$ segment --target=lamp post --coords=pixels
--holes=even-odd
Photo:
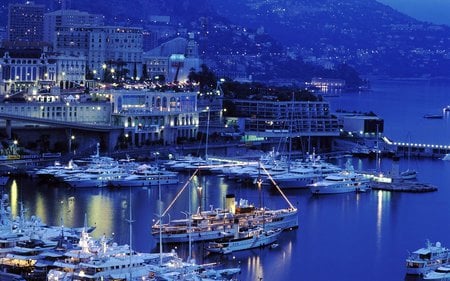
[[[74,135],[70,135],[69,139],[68,152],[69,153],[71,153],[72,151],[72,145],[75,139],[75,136]],[[75,155],[75,150],[73,150],[73,155],[74,153]]]

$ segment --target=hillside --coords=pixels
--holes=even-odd
[[[125,1],[119,0],[101,1],[76,0],[71,2],[72,8],[105,15],[108,23],[115,24],[136,25],[146,27],[149,23],[149,15],[170,15],[174,28],[183,27],[200,35],[201,50],[207,62],[215,64],[217,69],[224,72],[236,71],[264,79],[268,77],[283,78],[303,77],[305,73],[310,73],[320,67],[324,69],[350,65],[362,74],[395,77],[450,77],[450,27],[421,22],[398,12],[389,7],[374,0],[232,0],[147,0]],[[49,9],[57,8],[57,0],[37,0],[34,2],[46,4]],[[2,5],[0,9],[0,17],[6,25],[7,5]]]

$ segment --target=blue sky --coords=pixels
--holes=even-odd
[[[377,1],[388,5],[397,10],[415,18],[420,20],[425,21],[431,22],[439,24],[446,24],[450,26],[450,0],[379,0]]]

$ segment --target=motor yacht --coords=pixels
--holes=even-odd
[[[245,250],[260,247],[262,247],[273,244],[276,241],[282,230],[280,229],[265,230],[261,227],[255,227],[257,228],[242,230],[244,231],[239,230],[235,232],[235,236],[231,238],[225,238],[215,242],[209,242],[206,249],[210,252],[215,253],[228,254],[237,251]]]
[[[443,265],[450,263],[450,250],[447,248],[442,246],[440,242],[433,244],[427,240],[426,246],[417,250],[410,254],[406,260],[406,273],[416,275],[423,275],[428,272],[432,271]]]

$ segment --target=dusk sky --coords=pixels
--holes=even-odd
[[[450,13],[448,12],[450,9],[450,1],[446,0],[377,0],[380,2],[391,6],[391,7],[420,20],[431,22],[439,24],[445,24],[450,25]]]

